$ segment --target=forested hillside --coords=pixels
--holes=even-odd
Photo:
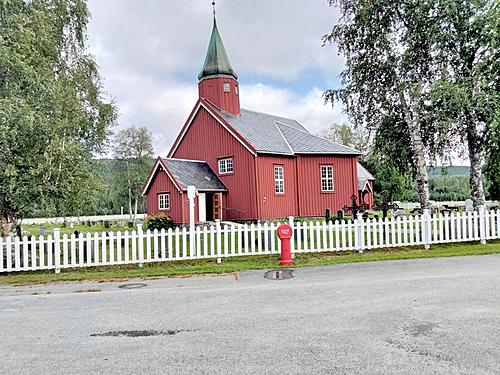
[[[464,177],[468,177],[470,173],[470,166],[436,166],[434,167],[429,167],[428,172],[430,177],[459,176]]]
[[[34,205],[28,216],[33,217],[64,216],[93,215],[120,214],[122,209],[124,214],[128,214],[128,198],[125,169],[122,162],[111,159],[93,159],[92,164],[94,178],[87,182],[87,193],[79,197],[70,197],[56,206],[53,201],[39,202]],[[142,197],[138,203],[138,212],[142,213],[145,212],[145,201]],[[151,158],[151,167],[155,161]],[[75,199],[79,201],[76,204]],[[144,177],[146,180],[147,174]]]
[[[34,206],[29,216],[34,217],[62,216],[120,214],[122,209],[124,214],[128,214],[128,200],[125,170],[122,162],[111,159],[94,159],[92,163],[95,178],[88,182],[87,194],[82,195],[76,205],[74,196],[66,203],[62,202],[57,209],[53,202],[44,202]],[[435,201],[464,200],[468,198],[470,191],[468,180],[469,167],[465,166],[452,167],[429,167],[429,182],[431,193],[431,199]],[[417,201],[411,181],[407,190],[394,196],[394,200],[409,201]],[[138,212],[145,212],[145,200],[141,197],[138,207]],[[151,167],[155,161],[151,159]],[[146,179],[147,173],[143,178]]]

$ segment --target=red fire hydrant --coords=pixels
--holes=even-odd
[[[277,234],[281,241],[281,257],[279,263],[280,266],[285,265],[292,265],[293,261],[291,257],[291,253],[290,240],[293,234],[293,230],[291,226],[287,224],[281,224],[277,229]]]

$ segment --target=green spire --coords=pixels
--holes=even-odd
[[[199,80],[210,76],[225,75],[229,75],[237,79],[238,77],[231,66],[225,49],[217,27],[215,17],[211,36],[205,60],[202,70],[198,76]]]

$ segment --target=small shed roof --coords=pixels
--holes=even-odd
[[[184,159],[164,158],[163,160],[175,179],[183,190],[187,190],[187,186],[193,185],[200,191],[227,191],[227,188],[207,163],[203,161],[191,160]]]
[[[363,190],[366,183],[368,180],[374,181],[375,179],[373,175],[358,161],[357,164],[358,186],[358,190]]]
[[[202,161],[182,159],[166,158],[158,157],[148,176],[147,180],[144,185],[141,193],[145,195],[159,170],[165,172],[179,191],[186,191],[189,185],[194,185],[198,191],[218,191],[223,192],[229,190],[206,162]]]

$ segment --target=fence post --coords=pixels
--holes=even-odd
[[[217,263],[220,264],[221,262],[222,239],[221,226],[220,219],[217,219],[215,220],[216,224],[216,245],[217,259]]]
[[[479,225],[480,239],[480,243],[483,245],[487,244],[486,243],[486,225],[485,221],[486,217],[485,212],[485,206],[481,204],[478,208],[479,212]]]
[[[292,236],[290,244],[291,258],[294,259],[295,259],[295,245],[294,247],[295,242],[294,238],[295,232],[294,222],[294,218],[293,216],[289,216],[288,218],[289,224],[292,228]],[[274,232],[272,235],[273,240],[274,242]]]
[[[426,250],[430,249],[431,231],[431,221],[430,210],[428,209],[424,209],[423,212],[424,224],[423,228],[424,234],[423,232],[424,242],[424,247]]]
[[[195,258],[195,240],[196,242],[195,235],[195,207],[196,187],[193,185],[189,185],[187,188],[187,192],[189,203],[189,244],[190,258]]]
[[[55,227],[53,231],[54,235],[54,239],[53,237],[54,243],[54,257],[55,273],[58,274],[60,273],[60,255],[61,257],[60,248],[60,229]]]
[[[355,222],[357,237],[356,249],[357,249],[359,253],[363,253],[364,245],[364,221],[362,215],[362,213],[357,213],[357,219]]]
[[[143,268],[144,264],[144,235],[143,231],[142,224],[137,224],[138,244],[138,251],[139,267]]]

